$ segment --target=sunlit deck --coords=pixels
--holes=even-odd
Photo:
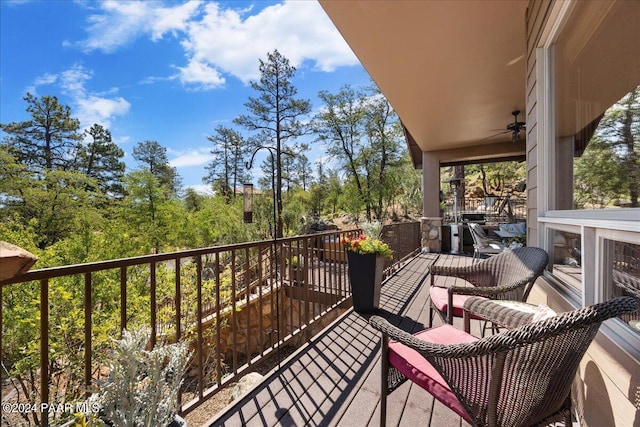
[[[368,326],[367,317],[350,310],[306,345],[286,360],[266,378],[263,383],[208,422],[209,426],[379,426],[380,396],[380,357],[378,333]],[[428,326],[429,310],[427,300],[429,284],[428,269],[433,263],[453,265],[471,263],[471,257],[430,254],[420,254],[384,283],[382,291],[379,314],[408,331],[417,331]],[[408,381],[388,397],[387,425],[409,426],[422,425],[455,426],[469,425],[421,389]],[[436,315],[435,324],[440,322]]]

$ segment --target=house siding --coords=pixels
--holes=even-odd
[[[623,350],[622,347],[600,332],[583,359],[573,387],[573,399],[580,423],[584,426],[640,426],[640,361]],[[527,39],[527,77],[526,88],[527,104],[526,108],[527,136],[527,195],[528,205],[527,220],[528,240],[531,245],[542,246],[538,216],[544,214],[546,204],[543,199],[551,189],[544,189],[543,185],[549,185],[543,174],[552,172],[550,166],[541,164],[543,157],[543,135],[537,122],[543,113],[543,105],[551,105],[540,98],[544,93],[538,86],[538,79],[542,76],[537,63],[537,52],[553,11],[555,2],[532,0],[528,6],[526,17]],[[528,301],[535,304],[543,303],[559,312],[577,308],[546,280],[542,277],[534,287]]]
[[[538,144],[537,119],[538,111],[536,67],[536,48],[541,37],[545,22],[553,4],[553,1],[531,1],[527,9],[526,18],[527,61],[526,98],[526,114],[527,132],[526,137],[527,147],[527,238],[529,243],[539,245],[539,229],[537,220],[538,214],[537,194],[539,189],[538,170]]]

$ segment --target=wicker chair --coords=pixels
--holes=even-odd
[[[548,262],[549,257],[546,251],[540,248],[532,247],[524,247],[505,251],[486,260],[466,266],[458,267],[432,266],[430,270],[431,278],[430,298],[431,308],[428,327],[432,327],[434,310],[438,312],[443,322],[452,324],[454,316],[461,317],[464,302],[470,295],[481,296],[491,299],[500,299],[526,301],[534,282],[543,272]],[[462,286],[440,287],[435,285],[435,276],[451,276],[464,279],[473,286]]]
[[[613,278],[613,283],[619,288],[619,292],[624,295],[628,295],[633,297],[640,302],[640,278],[632,275],[628,272],[613,270],[612,274]],[[640,311],[626,314],[620,317],[627,323],[634,328],[640,328]]]
[[[390,324],[383,318],[376,316],[370,317],[370,325],[382,333],[381,427],[386,425],[387,395],[409,378],[473,426],[521,426],[544,425],[557,421],[565,421],[565,425],[571,426],[571,384],[584,354],[595,336],[602,321],[637,309],[637,301],[630,297],[621,297],[609,301],[528,324],[533,315],[520,312],[513,312],[514,324],[524,325],[486,338],[478,339],[447,324],[412,335]],[[473,298],[475,306],[491,305],[492,301]]]

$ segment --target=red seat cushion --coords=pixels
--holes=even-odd
[[[448,313],[448,290],[445,288],[434,286],[430,286],[430,297],[435,307],[440,311],[444,313]],[[453,294],[453,316],[458,317],[463,317],[463,307],[466,300],[473,296],[469,295],[463,295]],[[471,318],[477,319],[478,318],[472,315]]]
[[[426,390],[442,403],[466,420],[471,421],[462,405],[441,376],[429,362],[416,351],[398,342],[391,340],[389,344],[389,363],[410,380]],[[476,338],[450,325],[446,324],[438,327],[424,330],[413,335],[420,339],[434,343],[443,344],[457,344],[473,342]]]

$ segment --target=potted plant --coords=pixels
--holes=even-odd
[[[301,254],[299,258],[296,254],[288,260],[289,272],[289,277],[293,285],[295,286],[304,285],[302,263],[305,262]]]
[[[381,227],[376,223],[372,224],[368,223],[362,227],[363,233],[354,238],[345,238],[342,243],[346,252],[349,267],[348,271],[352,289],[353,308],[358,312],[371,312],[379,307],[380,291],[385,258],[390,259],[392,255],[392,251],[388,245],[379,239]]]
[[[150,335],[149,330],[140,330],[129,332],[125,330],[120,340],[113,340],[114,348],[106,363],[109,370],[108,380],[100,386],[100,390],[89,398],[90,408],[100,408],[97,413],[85,414],[85,425],[94,426],[117,426],[122,427],[157,426],[184,427],[187,423],[177,415],[178,403],[178,394],[189,357],[187,342],[181,342],[156,346],[150,350],[146,350]]]

